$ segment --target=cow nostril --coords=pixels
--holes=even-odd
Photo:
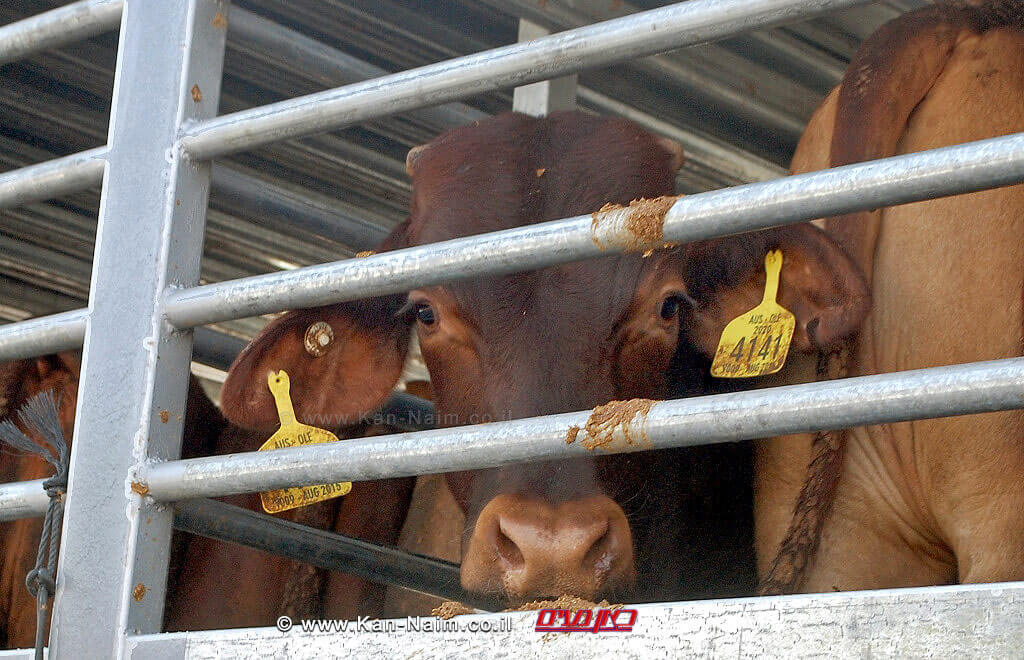
[[[812,345],[816,346],[820,345],[818,334],[821,322],[820,317],[814,317],[805,326],[808,337]]]
[[[519,547],[504,531],[499,523],[494,540],[494,546],[496,553],[499,558],[508,568],[513,569],[521,568],[525,563],[524,557]]]
[[[593,567],[599,572],[607,571],[612,561],[613,545],[612,531],[611,526],[606,523],[602,532],[592,544],[584,556],[583,565],[587,567]]]
[[[481,511],[463,554],[461,581],[466,590],[482,593],[500,593],[512,599],[540,597],[568,593],[591,599],[603,590],[616,591],[628,588],[635,578],[632,536],[625,515],[615,502],[603,495],[553,505],[541,500],[519,496],[502,494],[495,497]]]

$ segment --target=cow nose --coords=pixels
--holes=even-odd
[[[553,505],[541,500],[517,495],[499,495],[489,502],[480,513],[463,558],[461,573],[463,586],[468,590],[484,593],[502,593],[514,599],[567,594],[590,599],[600,593],[617,590],[632,584],[635,572],[631,533],[625,514],[615,502],[606,496],[594,496]]]

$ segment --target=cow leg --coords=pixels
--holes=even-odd
[[[408,512],[415,481],[414,477],[358,483],[354,484],[352,491],[343,498],[334,529],[337,533],[380,544],[393,546],[397,544],[402,525]],[[370,582],[349,574],[338,572],[330,572],[327,577],[323,600],[324,616],[333,619],[352,619],[358,616],[379,616],[383,606],[386,586]]]
[[[284,590],[281,600],[281,614],[289,616],[294,620],[321,617],[323,612],[323,594],[326,575],[326,571],[310,564],[291,561],[284,576]],[[279,517],[304,526],[319,529],[331,529],[338,514],[341,502],[337,500],[329,500],[286,512]]]
[[[190,536],[184,558],[175,584],[169,585],[164,629],[168,632],[272,625],[277,617],[283,613],[281,603],[287,576],[294,562],[240,545],[218,541],[198,536]],[[249,494],[222,499],[227,503],[249,509],[259,510],[259,495]]]
[[[461,557],[462,534],[465,528],[465,515],[451,494],[445,475],[423,475],[417,478],[408,515],[403,526],[398,545],[404,550],[458,563]],[[383,616],[388,618],[427,615],[444,600],[398,587],[389,587],[386,594]]]
[[[931,477],[935,513],[938,523],[955,555],[958,581],[964,583],[1024,580],[1024,455],[1024,439],[1020,431],[1024,426],[1024,411],[1013,411],[943,420],[929,420],[918,423],[935,440],[928,448],[927,462]]]
[[[813,438],[809,433],[761,440],[755,443],[754,499],[755,537],[758,577],[763,580],[769,573],[774,559],[784,539],[793,516],[794,507],[802,485],[806,477]]]
[[[173,557],[180,566],[173,566],[169,574],[168,597],[163,628],[168,631],[195,630],[273,625],[277,617],[284,613],[284,595],[299,568],[295,562],[240,545],[192,535],[181,535],[185,537],[183,552]],[[259,435],[231,426],[215,441],[215,454],[237,453],[250,450],[263,441]],[[245,494],[224,498],[220,501],[255,511],[261,511],[259,494]],[[310,508],[332,506],[335,502],[324,502]],[[190,452],[194,447],[194,441],[189,441]]]

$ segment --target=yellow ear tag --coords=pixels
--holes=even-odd
[[[777,373],[784,365],[795,328],[795,316],[776,302],[783,256],[781,251],[776,250],[765,255],[766,284],[762,302],[754,308],[731,321],[723,331],[711,368],[711,376],[725,378],[747,378]]]
[[[275,400],[281,426],[258,450],[265,451],[321,443],[339,441],[334,434],[326,430],[299,423],[296,418],[289,394],[290,381],[286,371],[268,373],[268,386]],[[337,483],[288,488],[261,493],[262,507],[268,513],[277,513],[345,495],[352,490],[352,482]]]

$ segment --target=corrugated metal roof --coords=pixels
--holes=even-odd
[[[921,0],[889,0],[805,22],[579,74],[579,107],[597,113],[623,115],[684,144],[689,160],[678,179],[678,191],[688,193],[781,176],[806,120],[822,97],[838,80],[859,43],[881,24],[904,11],[927,3]],[[407,113],[347,129],[282,143],[216,162],[202,270],[205,283],[339,259],[371,247],[405,216],[410,187],[403,163],[407,149],[428,141],[445,128],[511,108],[511,89],[436,108]],[[222,114],[515,42],[520,16],[556,31],[665,4],[656,0],[484,0],[236,0],[230,16],[221,110]],[[117,35],[108,34],[0,67],[0,172],[105,144]],[[11,321],[83,306],[88,293],[98,200],[98,190],[0,212],[0,320]],[[1,25],[65,4],[54,0],[7,0],[0,9]],[[216,329],[246,339],[263,326],[263,318],[219,324]],[[253,42],[252,33],[271,41]]]

